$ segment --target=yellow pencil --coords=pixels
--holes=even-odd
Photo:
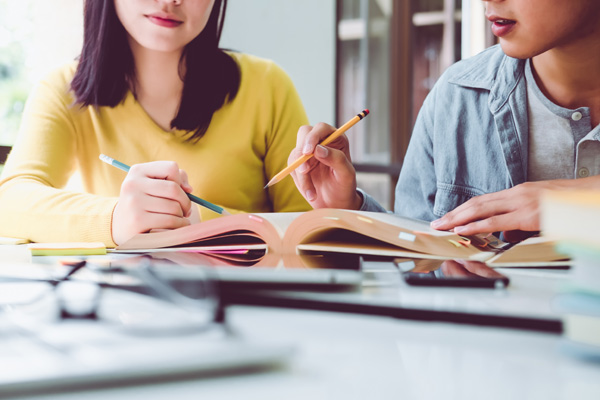
[[[325,146],[332,142],[344,133],[350,128],[369,114],[369,110],[365,109],[336,130],[321,142],[320,145]],[[311,158],[314,154],[305,154],[300,157],[274,176],[265,187],[265,189],[279,182],[302,164]]]

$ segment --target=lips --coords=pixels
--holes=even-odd
[[[179,20],[172,16],[165,14],[151,14],[146,16],[150,22],[161,27],[174,28],[179,26],[184,22]]]
[[[488,15],[486,18],[492,22],[492,31],[495,36],[500,37],[505,36],[513,30],[517,23],[516,21],[491,15]]]

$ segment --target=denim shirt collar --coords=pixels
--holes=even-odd
[[[475,57],[472,63],[459,74],[450,79],[448,83],[474,89],[481,89],[489,91],[488,106],[495,122],[496,134],[501,145],[508,172],[511,187],[527,181],[528,142],[527,86],[525,79],[525,70],[526,60],[512,58],[505,55],[497,45],[487,51],[487,57]],[[494,58],[495,63],[489,61]]]
[[[517,59],[502,55],[502,59],[498,68],[489,68],[490,62],[482,57],[464,70],[462,74],[456,76],[449,80],[449,83],[471,88],[489,90],[489,99],[490,111],[495,114],[504,106],[524,77],[525,71],[526,60]]]

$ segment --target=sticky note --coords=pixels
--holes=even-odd
[[[105,245],[101,242],[64,242],[60,243],[32,243],[27,245],[33,256],[51,256],[60,255],[64,256],[75,255],[103,255],[107,254]]]

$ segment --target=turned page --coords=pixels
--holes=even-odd
[[[472,258],[483,259],[491,257],[494,253],[481,248],[480,243],[475,244],[476,238],[464,238],[452,232],[437,231],[429,227],[429,223],[392,214],[334,209],[321,209],[308,212],[298,217],[291,223],[283,240],[283,249],[349,252],[389,255],[385,250],[404,254],[410,252],[433,257]]]
[[[221,217],[177,229],[146,233],[136,235],[124,243],[118,246],[116,250],[130,250],[155,249],[178,246],[200,250],[205,249],[221,250],[242,249],[255,249],[259,248],[268,249],[272,252],[282,252],[282,246],[281,239],[290,223],[302,213],[260,213],[258,214],[238,214]]]

